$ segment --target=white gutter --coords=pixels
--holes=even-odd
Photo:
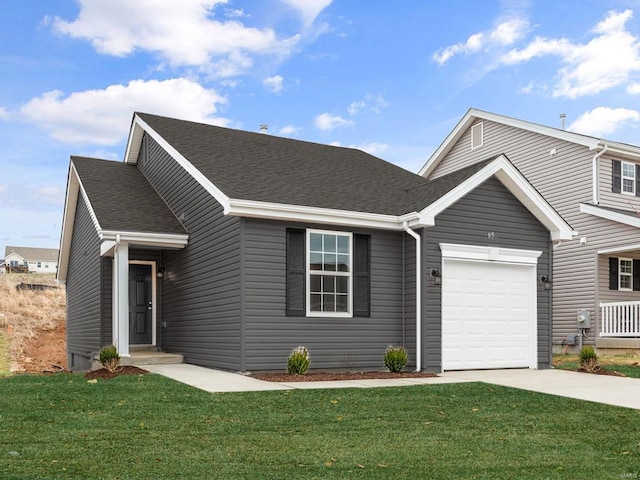
[[[422,271],[421,260],[421,236],[418,234],[409,227],[407,221],[403,221],[403,227],[404,231],[411,235],[416,241],[416,372],[421,372],[421,296],[421,275]]]
[[[605,153],[608,149],[608,145],[606,143],[601,151],[595,154],[592,160],[592,174],[593,178],[592,187],[592,200],[594,205],[598,205],[599,201],[598,168],[598,161],[599,157]]]

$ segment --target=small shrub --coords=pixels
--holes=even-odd
[[[391,372],[397,373],[402,371],[406,365],[408,361],[408,356],[406,351],[404,347],[388,346],[384,355],[384,366]]]
[[[580,362],[581,368],[588,372],[595,372],[600,368],[597,364],[597,355],[595,350],[593,346],[587,345],[588,346],[583,346],[580,352]]]
[[[303,346],[299,346],[292,351],[288,358],[287,365],[287,369],[289,374],[303,375],[309,367],[310,363],[310,356],[308,350]]]
[[[117,348],[113,345],[109,345],[103,347],[100,351],[99,358],[101,363],[105,369],[112,373],[117,371],[119,369],[120,361],[120,357],[117,351]]]

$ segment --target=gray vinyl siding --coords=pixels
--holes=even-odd
[[[67,307],[67,341],[68,367],[73,370],[84,370],[89,368],[91,354],[98,351],[101,346],[101,317],[102,313],[101,296],[101,272],[100,245],[98,236],[83,197],[79,195],[74,224],[74,230],[72,238],[66,283]]]
[[[423,370],[440,372],[442,367],[441,286],[435,285],[429,273],[432,268],[442,268],[442,259],[439,243],[450,243],[543,251],[537,265],[537,276],[550,273],[550,241],[549,232],[531,214],[498,180],[491,178],[436,217],[436,225],[422,231],[424,254],[423,285]],[[549,368],[551,359],[551,291],[543,288],[541,284],[537,284],[537,329],[538,368]],[[489,241],[487,232],[496,232],[496,238]]]
[[[244,296],[244,306],[246,337],[246,370],[282,370],[286,368],[286,359],[293,348],[303,344],[309,349],[312,359],[310,368],[351,368],[381,369],[384,352],[388,344],[401,345],[403,340],[403,323],[415,322],[415,319],[403,318],[403,233],[382,231],[354,230],[328,226],[296,225],[280,222],[245,218],[243,222]],[[371,269],[370,273],[371,289],[371,304],[370,317],[335,318],[323,317],[286,316],[286,231],[287,227],[302,228],[320,228],[326,230],[347,231],[370,235]],[[415,340],[404,331],[406,344],[412,353]]]
[[[484,120],[484,146],[472,151],[470,147],[470,128],[462,137],[436,168],[430,177],[435,178],[473,163],[504,153],[527,179],[574,229],[580,232],[572,241],[564,241],[554,247],[553,284],[553,343],[562,344],[570,334],[577,334],[577,309],[590,309],[592,316],[596,314],[596,246],[604,248],[618,242],[617,233],[627,237],[632,234],[633,227],[614,227],[614,223],[580,213],[580,203],[590,203],[592,199],[592,160],[594,153],[585,147],[561,140],[499,123]],[[592,328],[586,343],[593,343],[596,329]],[[580,239],[583,235],[589,239],[587,245],[580,245]],[[606,168],[606,161],[601,161],[601,169]],[[554,156],[550,155],[552,148],[557,152]],[[606,182],[601,180],[601,190]]]
[[[240,231],[238,218],[224,216],[222,206],[153,140],[146,135],[138,164],[143,174],[173,212],[182,222],[189,234],[189,243],[185,249],[176,251],[163,250],[162,262],[166,269],[166,276],[159,284],[161,295],[161,315],[158,322],[167,326],[162,331],[162,347],[165,351],[182,353],[187,363],[231,370],[244,370],[241,361],[241,288],[239,236]]]
[[[640,196],[635,196],[627,194],[617,193],[613,193],[612,188],[612,159],[604,156],[599,159],[598,167],[599,183],[599,205],[607,207],[630,211],[640,211]],[[630,163],[635,163],[633,162],[624,161]]]

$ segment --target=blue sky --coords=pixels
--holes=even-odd
[[[135,0],[0,0],[0,214],[4,220],[0,232],[0,252],[8,245],[58,248],[69,156],[82,155],[121,160],[133,111],[142,111],[254,131],[266,123],[270,134],[360,148],[416,173],[467,110],[472,107],[552,126],[560,126],[559,114],[566,113],[568,130],[640,145],[640,1],[574,0],[546,1],[392,0]]]

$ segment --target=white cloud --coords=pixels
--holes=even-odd
[[[228,124],[226,119],[216,117],[217,105],[225,103],[226,99],[212,90],[206,89],[197,83],[186,79],[172,79],[163,81],[134,80],[125,85],[112,85],[103,90],[92,90],[74,93],[66,97],[59,91],[51,91],[31,100],[21,107],[20,112],[25,119],[47,130],[53,138],[69,143],[82,143],[104,145],[114,145],[125,138],[134,111],[151,112],[157,114],[222,125]]]
[[[502,57],[502,62],[507,65],[511,65],[528,61],[534,58],[549,55],[559,56],[563,65],[557,72],[557,79],[553,91],[553,97],[566,97],[574,99],[582,96],[595,94],[627,82],[632,73],[640,71],[640,44],[637,37],[633,36],[626,28],[626,22],[634,15],[630,9],[623,12],[611,11],[607,13],[604,19],[595,26],[593,32],[596,36],[586,43],[573,43],[564,38],[547,38],[537,37],[522,49],[514,49]]]
[[[323,113],[318,115],[317,115],[314,122],[316,127],[321,130],[328,131],[340,127],[353,125],[354,122],[343,118],[339,116],[334,116],[328,113]]]
[[[640,112],[633,110],[622,108],[598,107],[583,114],[569,126],[568,130],[579,133],[598,137],[605,136],[613,132],[624,124],[640,122]]]
[[[282,92],[283,88],[283,77],[279,75],[268,77],[263,80],[263,85],[267,88],[274,93],[278,93]]]
[[[293,125],[289,124],[281,128],[278,133],[281,135],[287,136],[294,135],[300,132],[302,129],[301,127],[297,127]]]
[[[636,95],[640,94],[640,83],[632,83],[628,85],[626,90],[628,94],[632,95]]]
[[[386,144],[375,142],[369,142],[358,145],[354,144],[343,146],[346,148],[351,148],[360,150],[376,156],[380,154],[388,149],[388,145]],[[336,146],[340,147],[344,145],[339,141],[334,141],[329,144],[332,146]]]
[[[0,184],[0,203],[3,209],[8,208],[23,210],[47,211],[58,210],[63,205],[65,193],[64,187],[60,185],[40,185],[29,183],[8,183],[4,184]]]
[[[222,77],[247,71],[253,63],[250,55],[259,54],[277,56],[288,55],[299,39],[299,35],[280,40],[272,28],[260,29],[246,26],[236,19],[220,21],[213,18],[215,7],[228,2],[224,0],[155,1],[105,0],[79,0],[80,12],[75,20],[69,21],[56,17],[49,20],[55,31],[76,38],[88,40],[99,53],[117,56],[127,56],[138,50],[147,51],[158,55],[163,60],[174,66],[191,66],[206,67],[209,74]],[[299,7],[306,12],[312,10]]]
[[[355,115],[361,111],[366,110],[378,114],[383,109],[390,105],[381,95],[376,95],[368,93],[362,100],[352,102],[347,109],[348,113],[351,115]]]
[[[282,0],[282,2],[288,5],[296,10],[300,16],[305,26],[311,25],[322,11],[332,3],[332,0]]]
[[[0,107],[0,119],[3,119],[8,118],[9,114],[6,108],[1,106]]]
[[[453,57],[460,54],[470,54],[475,53],[484,49],[489,49],[497,46],[501,47],[510,45],[522,38],[529,28],[529,24],[527,20],[519,17],[514,17],[498,24],[491,31],[474,33],[468,37],[466,41],[457,43],[446,47],[439,50],[433,54],[432,59],[438,64],[443,65]]]

